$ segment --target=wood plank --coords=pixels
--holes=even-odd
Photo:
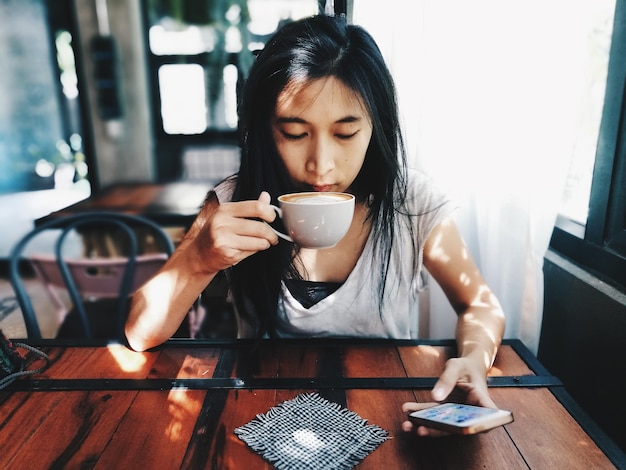
[[[402,404],[408,401],[415,401],[415,395],[409,390],[347,390],[347,407],[358,414],[361,418],[386,430],[390,437],[373,452],[360,464],[359,468],[367,469],[394,468],[392,469],[415,468],[411,459],[407,457],[407,448],[405,444],[404,433],[400,428],[400,424],[406,419],[402,410]],[[407,375],[398,350],[394,348],[350,348],[345,352],[344,361],[347,377],[403,377]]]
[[[218,429],[212,431],[207,439],[203,439],[209,450],[206,464],[204,468],[228,468],[237,469],[241,468],[268,469],[274,468],[233,433],[236,428],[249,422],[259,414],[264,413],[278,403],[276,390],[242,390],[229,391],[219,417]],[[279,364],[276,346],[263,342],[251,348],[244,348],[231,353],[236,356],[236,362],[230,375],[242,378],[255,377],[274,377],[278,376]]]
[[[614,466],[580,426],[547,388],[526,389],[522,388],[508,389],[491,389],[492,396],[501,408],[513,411],[515,421],[505,427],[531,468],[578,469],[613,469]]]
[[[477,468],[527,469],[525,462],[506,432],[502,429],[475,436],[451,436],[439,438],[423,438],[401,430],[400,425],[406,418],[400,407],[406,401],[415,401],[409,391],[378,390],[372,391],[352,390],[348,392],[350,407],[370,422],[389,430],[391,438],[383,444],[358,467],[368,469],[391,468],[422,469],[429,470],[435,468]]]
[[[267,412],[270,408],[278,404],[276,390],[236,390],[229,392],[221,417],[219,438],[212,441],[207,468],[252,469],[272,469],[273,467],[234,434],[234,429],[252,420],[259,414]]]
[[[159,353],[154,352],[146,352],[138,353],[118,344],[113,344],[104,348],[91,348],[87,347],[73,348],[41,348],[50,356],[50,366],[41,374],[35,378],[73,379],[94,378],[146,378]]]
[[[455,348],[449,347],[421,345],[420,346],[400,347],[398,349],[407,370],[409,376],[438,377],[442,372],[446,360],[456,354]],[[499,350],[493,365],[489,372],[488,376],[512,376],[535,375],[510,345],[502,345]]]
[[[151,391],[138,393],[130,408],[120,423],[98,463],[104,468],[131,468],[139,463],[147,468],[177,468],[182,460],[204,398],[205,391],[172,390],[168,392]]]
[[[414,445],[408,448],[413,452],[413,460],[419,464],[413,468],[430,469],[434,468],[451,469],[500,469],[513,470],[529,468],[523,458],[517,450],[514,443],[510,439],[503,428],[499,428],[486,433],[469,436],[449,436],[437,438],[422,438],[411,435]]]
[[[99,457],[106,447],[112,434],[137,392],[48,392],[44,394],[39,393],[24,404],[24,409],[19,411],[26,413],[29,419],[39,423],[27,440],[20,449],[12,464],[19,464],[19,468],[81,468],[92,465]],[[54,401],[54,406],[47,410],[37,411],[42,402]],[[13,435],[25,432],[23,428]]]
[[[209,378],[213,377],[219,361],[222,350],[218,348],[196,348],[190,349],[179,348],[175,349],[164,349],[159,352],[157,358],[151,362],[148,377],[153,378]]]
[[[488,376],[515,376],[534,375],[534,374],[523,360],[519,356],[511,346],[507,345],[502,345],[499,350],[493,365],[489,372]]]
[[[525,468],[523,461],[506,433],[494,434],[487,438],[456,439],[456,437],[443,438],[459,440],[455,444],[455,455],[471,454],[471,458],[458,460],[458,457],[451,457],[448,446],[442,449],[437,446],[432,446],[431,438],[422,438],[402,432],[400,425],[407,417],[402,411],[402,404],[409,401],[416,401],[418,395],[410,391],[370,390],[349,390],[348,397],[349,407],[365,418],[388,430],[392,438],[385,443],[362,464],[363,468],[381,468],[385,466],[392,468],[436,468],[445,462],[444,468],[468,468],[468,462],[482,462],[476,468]],[[449,355],[449,349],[440,347],[420,346],[409,348],[399,348],[398,354],[392,354],[392,350],[386,350],[385,354],[366,348],[350,348],[348,363],[349,375],[366,376],[373,365],[378,369],[385,371],[386,376],[399,377],[405,375],[424,376],[437,375]],[[422,392],[419,402],[430,399],[429,395]],[[515,455],[514,459],[506,459],[511,455]],[[483,467],[485,462],[490,464]]]
[[[345,377],[345,373],[342,360],[343,348],[339,347],[291,347],[282,349],[279,353],[279,362],[278,377],[283,378],[338,378]],[[316,393],[325,399],[345,407],[346,403],[345,391],[341,389],[329,389],[317,390],[312,384],[311,388],[288,390],[276,390],[276,404],[292,399],[303,393]]]
[[[40,396],[31,392],[0,392],[0,468],[12,468],[23,447],[31,440],[36,441],[37,432],[42,423],[46,418],[57,407],[62,396],[58,394],[47,393]]]
[[[225,437],[223,449],[215,449],[211,463],[219,462],[225,465],[212,468],[274,468],[234,435],[234,429],[249,422],[259,414],[266,413],[273,407],[302,393],[317,392],[313,389],[301,390],[243,390],[230,392],[222,417]],[[278,348],[270,344],[266,344],[255,351],[254,355],[244,356],[252,362],[249,368],[255,377],[278,377],[282,378],[307,377],[339,377],[343,375],[340,356],[334,348],[301,347],[293,346]],[[332,401],[345,401],[345,398],[336,400],[336,396],[325,397]],[[324,396],[324,392],[319,393]]]
[[[86,370],[90,370],[84,367],[84,363],[90,360],[90,356],[94,355],[99,358],[101,351],[96,348],[40,348],[48,355],[50,362],[46,370],[36,376],[39,378],[74,378],[76,374],[80,374]]]
[[[2,413],[11,413],[2,419],[4,435],[15,436],[3,446],[2,459],[8,462],[14,458],[15,445],[19,445],[19,462],[27,462],[31,459],[35,467],[47,468],[55,463],[64,464],[88,461],[100,454],[108,442],[108,433],[112,432],[137,392],[106,392],[94,391],[69,393],[15,393],[2,405]],[[138,368],[135,362],[122,361],[124,348],[120,356],[120,345],[109,348],[45,348],[51,360],[49,368],[36,378],[132,377],[145,377],[150,367],[149,361],[143,361]],[[11,408],[14,403],[20,403],[18,408]],[[41,451],[43,441],[45,452]]]
[[[299,394],[316,390],[214,390],[31,392],[0,392],[0,468],[77,468],[97,466],[103,468],[144,466],[148,468],[273,468],[234,435],[234,430],[274,406]],[[361,463],[357,468],[413,468],[417,469],[448,468],[615,468],[609,460],[547,388],[492,388],[491,395],[499,406],[514,411],[515,422],[487,433],[468,437],[420,438],[399,429],[404,417],[400,406],[406,401],[430,401],[430,390],[359,390],[329,389],[319,394],[357,413],[363,418],[387,430],[391,437]],[[379,346],[310,346],[305,343],[284,346],[262,341],[257,348],[165,348],[147,353],[135,353],[122,346],[103,348],[47,348],[53,362],[42,378],[205,378],[212,377],[269,378],[416,377],[437,377],[454,348],[425,345],[395,348]],[[502,346],[490,375],[526,375],[533,374],[510,346]]]
[[[379,426],[388,432],[389,438],[375,450],[366,457],[359,466],[359,469],[377,469],[386,468],[393,469],[416,468],[406,445],[405,434],[400,428],[401,423],[406,419],[401,409],[403,402],[416,400],[410,390],[347,390],[347,408],[353,411],[370,424]]]
[[[164,190],[166,186],[147,184],[138,184],[134,185],[121,185],[113,187],[98,195],[92,199],[88,199],[85,205],[93,209],[103,209],[107,210],[126,209],[136,209],[140,210],[149,206],[151,202],[157,199],[160,192]]]
[[[411,462],[411,468],[470,468],[473,461],[477,468],[526,468],[523,460],[504,431],[492,433],[488,437],[476,436],[461,438],[454,436],[443,438],[448,444],[441,446],[439,440],[408,435],[400,429],[400,423],[406,419],[401,410],[402,404],[407,401],[427,402],[431,401],[430,390],[417,390],[413,393],[408,394],[398,403],[386,410],[385,415],[394,417],[395,423],[390,423],[393,427],[395,439],[390,447],[395,447],[390,456],[402,456],[402,461]],[[454,348],[424,345],[415,347],[399,347],[398,351],[407,375],[418,377],[438,377],[442,370],[446,360],[454,354]],[[389,375],[398,376],[398,370],[392,369],[388,363],[380,367],[389,370]],[[449,440],[454,440],[455,453],[450,453],[449,447]],[[350,396],[364,393],[361,391],[350,391]],[[376,404],[368,413],[376,413]],[[380,465],[389,459],[381,457]],[[371,468],[377,468],[378,463],[373,463]],[[376,456],[370,460],[374,462],[380,457]],[[374,391],[376,395],[386,391]],[[385,398],[372,400],[378,402]],[[390,394],[395,398],[399,394]],[[364,394],[371,397],[371,393]]]
[[[11,435],[22,436],[30,423],[37,423],[37,427],[30,426],[29,440],[24,442],[20,452],[20,460],[31,457],[37,462],[45,465],[60,462],[81,461],[102,451],[109,439],[101,440],[101,436],[106,436],[106,429],[112,430],[135,395],[135,392],[123,393],[119,392],[111,393],[95,391],[76,393],[15,393],[12,400],[28,399],[21,405],[18,413],[14,413],[5,428]],[[118,377],[122,375],[130,377],[144,377],[149,369],[147,361],[140,367],[123,370],[119,363],[121,355],[103,354],[103,348],[49,348],[47,351],[51,359],[50,367],[38,377],[49,378],[102,377]],[[41,456],[40,441],[46,442],[46,453]],[[99,433],[90,433],[90,426],[98,424]],[[112,346],[107,352],[115,351],[123,346]],[[5,403],[3,410],[9,410],[10,403]],[[7,447],[6,458],[11,454]],[[121,414],[116,417],[117,409]],[[80,430],[81,434],[77,435],[76,430]],[[61,421],[64,425],[58,426]]]
[[[166,225],[185,226],[192,222],[199,211],[212,185],[204,183],[176,182],[164,184],[144,183],[124,183],[106,188],[84,200],[60,210],[37,219],[34,224],[38,226],[52,219],[64,216],[91,211],[106,210],[146,216]]]
[[[516,422],[506,427],[516,443],[523,442],[525,447],[530,441],[536,443],[521,451],[525,457],[531,456],[532,468],[614,468],[608,460],[564,408],[556,400],[547,389],[526,389],[529,394],[535,393],[535,399],[518,399],[521,388],[509,389],[491,388],[490,394],[499,407],[512,410],[516,418]],[[439,375],[446,358],[427,347],[421,346],[417,348],[402,349],[403,357],[410,372],[419,373],[418,369],[425,366],[424,375]],[[533,373],[510,346],[501,347],[493,367],[490,372],[489,376],[511,375],[533,375]],[[568,430],[571,426],[578,429],[575,438],[563,437],[561,426]],[[545,421],[549,415],[556,415],[562,420],[561,424],[553,423],[546,425]],[[422,390],[415,393],[419,401],[430,401],[430,395]],[[560,456],[552,461],[549,453],[536,451],[546,447],[554,450],[553,457]],[[578,456],[581,452],[581,448],[590,449],[582,460]],[[541,445],[536,442],[538,435],[545,442]],[[547,398],[538,399],[537,393],[544,394]],[[536,403],[543,411],[535,409],[532,404]],[[561,439],[549,437],[560,433]],[[565,446],[561,449],[553,448],[553,442],[557,447]],[[533,416],[532,420],[527,420],[525,416]],[[525,424],[520,424],[518,414]],[[581,443],[571,448],[573,442]],[[564,462],[562,454],[568,455]],[[514,436],[514,430],[520,435]],[[554,416],[549,420],[555,420]],[[415,365],[419,362],[420,366]]]
[[[342,360],[343,348],[339,347],[327,347],[323,348],[315,347],[297,347],[293,346],[288,348],[283,348],[277,351],[278,357],[278,376],[282,378],[288,378],[343,377],[344,373],[342,365]]]
[[[422,346],[400,347],[398,348],[406,373],[410,377],[438,377],[441,373],[446,360],[454,354],[454,348],[438,346],[420,345]]]
[[[105,468],[123,467],[139,461],[148,468],[171,468],[178,467],[183,459],[205,397],[206,392],[202,390],[172,390],[163,392],[147,391],[138,393],[130,408],[123,418],[99,462]],[[217,357],[214,350],[194,349],[192,353],[183,349],[163,349],[159,354],[150,371],[149,377],[167,377],[186,378],[202,376],[206,371],[216,367]]]
[[[231,377],[237,377],[244,378],[252,377],[257,378],[276,377],[278,372],[278,362],[276,356],[276,346],[270,342],[261,341],[251,346],[247,347],[238,348],[233,352],[236,356],[236,362],[232,372]]]

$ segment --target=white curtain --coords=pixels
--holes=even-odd
[[[457,223],[485,278],[500,300],[507,317],[505,337],[519,338],[535,353],[538,345],[543,307],[543,257],[547,249],[566,178],[577,131],[579,111],[584,100],[586,47],[593,21],[587,9],[596,2],[561,0],[505,1],[501,0],[354,0],[352,22],[363,26],[375,37],[395,77],[411,165],[429,173],[458,202]],[[424,337],[447,338],[454,336],[455,315],[437,285],[431,286],[428,331],[419,333]]]

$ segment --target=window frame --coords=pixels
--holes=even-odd
[[[550,248],[595,274],[604,281],[626,291],[626,33],[626,0],[617,0],[616,4],[604,103],[595,159],[587,222],[585,227],[559,215],[550,242]]]
[[[149,39],[150,22],[149,17],[149,0],[141,0],[143,36],[146,62],[148,71],[147,88],[150,99],[154,145],[155,165],[158,181],[165,181],[177,178],[182,172],[180,157],[183,148],[187,146],[201,146],[211,144],[238,144],[239,136],[237,129],[224,129],[210,127],[200,134],[169,134],[165,132],[161,112],[161,99],[158,75],[160,66],[171,64],[198,64],[205,67],[210,53],[204,53],[196,55],[167,55],[157,56],[150,50]],[[351,0],[334,0],[334,6],[336,15],[348,16]],[[237,65],[238,53],[230,53],[228,63]],[[326,0],[317,0],[319,13],[323,13]],[[237,86],[240,87],[243,80],[241,76]]]

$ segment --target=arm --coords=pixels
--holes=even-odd
[[[269,195],[263,192],[257,201],[246,201],[234,203],[219,204],[214,193],[210,195],[190,229],[176,250],[161,269],[133,295],[130,312],[125,327],[126,336],[131,349],[144,350],[164,342],[177,330],[193,303],[218,272],[236,264],[243,259],[278,242],[277,237],[267,224],[255,219],[260,219],[270,222],[276,217],[274,211],[269,205]]]
[[[424,247],[424,265],[442,288],[458,315],[456,334],[458,357],[449,360],[432,392],[433,401],[443,401],[456,387],[466,393],[468,402],[485,406],[496,407],[489,395],[486,383],[486,375],[493,363],[504,332],[505,321],[503,313],[498,301],[486,283],[471,256],[454,222],[450,218],[437,226],[432,232]],[[405,404],[405,411],[417,409],[416,404]],[[423,428],[419,434],[429,434]],[[406,430],[413,428],[405,423]]]

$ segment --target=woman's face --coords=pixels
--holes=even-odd
[[[350,188],[362,166],[372,133],[371,121],[360,98],[335,77],[326,77],[312,81],[293,83],[287,86],[278,96],[272,121],[272,133],[279,153],[294,183],[303,189],[317,191],[334,191],[345,192]]]

